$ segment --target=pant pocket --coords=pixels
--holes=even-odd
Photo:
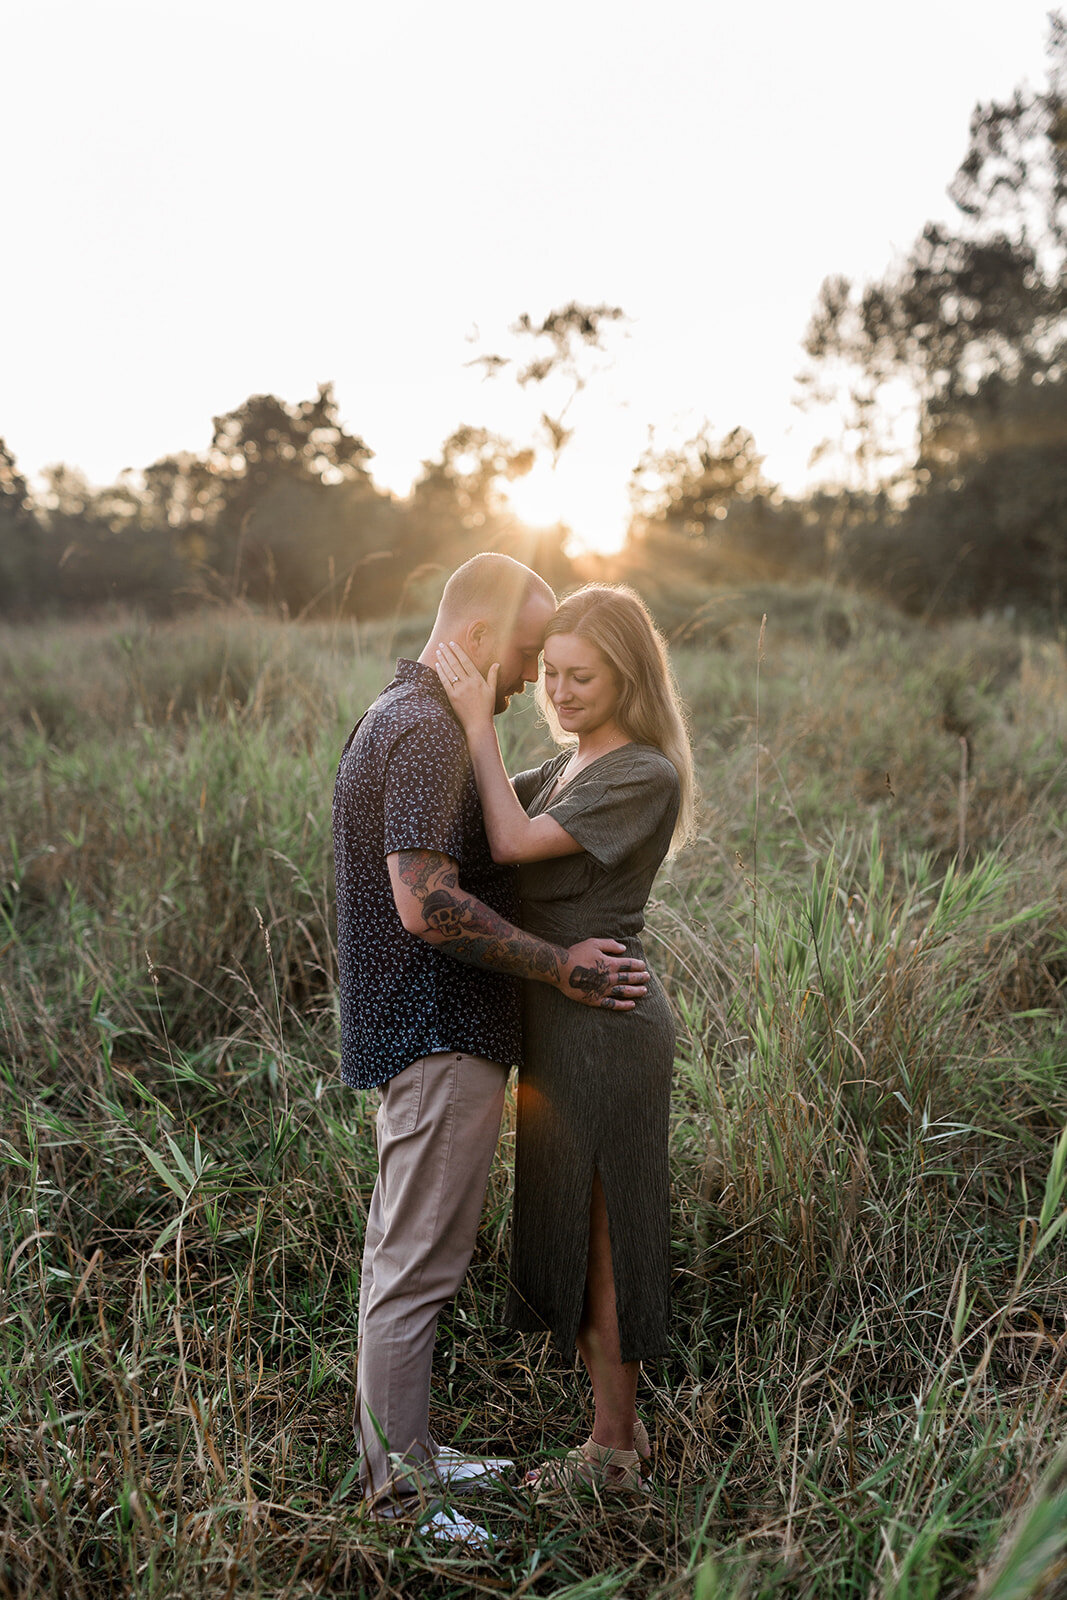
[[[419,1059],[387,1082],[382,1091],[381,1109],[386,1132],[392,1137],[402,1136],[413,1132],[417,1124],[421,1107],[425,1066],[425,1059]]]

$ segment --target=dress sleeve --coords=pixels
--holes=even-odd
[[[464,793],[470,768],[466,744],[459,727],[425,723],[406,730],[392,746],[386,764],[384,788],[384,851],[429,850],[444,853],[459,863],[464,855]]]
[[[528,769],[516,775],[511,781],[519,802],[526,809],[548,778],[550,771],[561,757],[557,754],[537,768]]]
[[[680,790],[676,771],[664,756],[637,754],[628,768],[613,765],[609,775],[574,779],[546,809],[549,813],[589,855],[606,867],[616,866],[655,834],[669,812],[673,821],[678,809]]]

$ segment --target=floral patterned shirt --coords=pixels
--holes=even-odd
[[[512,1065],[521,1059],[519,980],[460,962],[404,929],[393,898],[386,857],[395,851],[432,850],[455,859],[462,888],[512,923],[518,920],[516,870],[493,863],[465,738],[433,669],[401,658],[395,676],[352,731],[342,753],[332,798],[341,1026],[341,1077],[348,1086],[367,1088],[383,1084],[421,1056],[436,1052],[461,1051]]]

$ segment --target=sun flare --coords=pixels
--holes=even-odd
[[[572,461],[563,458],[554,471],[549,461],[538,461],[529,474],[508,484],[508,499],[516,515],[531,528],[547,528],[562,523],[571,531],[571,542],[575,550],[607,554],[617,552],[625,541],[628,516],[628,504],[624,485],[620,488],[617,469],[597,472],[594,464],[576,458]]]

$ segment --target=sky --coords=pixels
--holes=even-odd
[[[0,124],[6,178],[0,272],[5,328],[0,353],[0,433],[28,476],[62,459],[101,485],[174,451],[207,449],[213,417],[264,391],[296,403],[332,380],[344,421],[374,449],[373,478],[399,494],[459,423],[491,427],[526,445],[537,426],[538,396],[468,364],[481,352],[514,350],[508,326],[573,300],[620,305],[630,320],[567,417],[576,430],[553,475],[546,461],[512,491],[516,510],[537,521],[567,520],[579,541],[607,549],[624,535],[629,474],[653,426],[658,442],[744,425],[754,433],[772,479],[799,490],[818,429],[793,406],[804,328],[825,275],[879,276],[930,220],[953,215],[945,191],[964,152],[973,105],[1045,79],[1046,0],[898,0],[890,9],[843,0],[768,0],[757,6],[708,0],[490,0],[321,0],[302,7],[278,0],[9,0]]]

